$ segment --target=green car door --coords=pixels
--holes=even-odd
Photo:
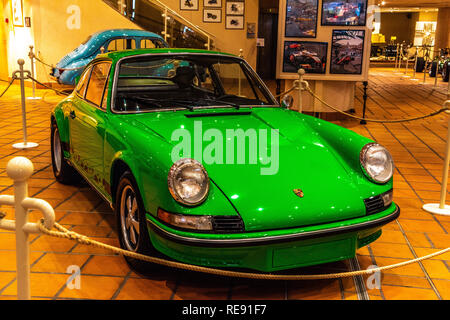
[[[103,179],[104,171],[104,145],[105,131],[107,119],[107,111],[106,94],[108,91],[107,84],[111,63],[102,61],[91,66],[86,77],[81,81],[86,81],[86,89],[80,94],[75,97],[69,116],[69,125],[71,133],[70,138],[71,152],[73,157],[73,161],[78,170],[105,195]]]

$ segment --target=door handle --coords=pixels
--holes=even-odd
[[[73,119],[77,118],[76,117],[75,111],[71,110],[73,111],[70,111],[70,117]]]

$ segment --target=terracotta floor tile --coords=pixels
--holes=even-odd
[[[406,244],[406,241],[402,233],[403,232],[391,230],[383,230],[382,234],[378,240],[376,241],[380,243],[382,242],[387,243],[395,243]]]
[[[333,280],[304,281],[290,282],[288,284],[288,290],[287,294],[289,300],[342,300],[342,296],[340,287],[340,283],[338,279]]]
[[[426,277],[418,263],[411,264],[396,268],[383,271],[383,274],[389,274],[409,276]],[[403,262],[410,260],[411,259],[407,259],[389,258],[375,257],[376,261],[376,265],[380,267],[385,266],[391,265]]]
[[[431,288],[431,286],[427,279],[425,277],[421,277],[405,276],[383,273],[382,275],[381,282],[382,286],[387,285],[394,285],[406,287],[425,288]]]
[[[30,290],[31,296],[46,297],[52,298],[66,282],[69,278],[69,275],[52,274],[38,273],[30,273]],[[6,288],[3,294],[8,295],[17,295],[17,282],[15,281],[11,285]]]
[[[110,276],[125,276],[130,272],[130,268],[127,264],[125,260],[122,256],[94,256],[84,267],[82,271],[83,274],[107,275]]]
[[[445,265],[443,261],[437,260],[426,260],[421,262],[424,266],[427,272],[430,276],[431,278],[442,279],[450,280],[450,272],[449,268]]]
[[[286,291],[285,283],[283,282],[245,281],[242,280],[234,282],[232,289],[231,299],[236,300],[248,299],[249,300],[281,300],[285,299],[286,295],[285,289]]]
[[[430,242],[425,234],[426,233],[414,232],[406,232],[406,235],[408,240],[413,247],[432,247],[432,243]]]
[[[87,245],[80,244],[76,244],[78,245],[73,249],[72,253],[77,253],[96,254],[105,255],[103,254],[109,255],[113,255],[113,253],[109,250],[96,247]],[[95,238],[95,240],[100,241],[100,242],[114,246],[119,246],[119,242],[118,239],[114,238]]]
[[[433,282],[437,289],[441,297],[446,300],[450,300],[450,281],[446,280],[438,280],[434,279]]]
[[[0,249],[2,249],[15,250],[16,246],[15,234],[13,233],[0,233]]]
[[[371,248],[374,256],[382,257],[405,258],[413,258],[413,254],[411,252],[409,248],[406,244],[385,243],[379,242],[375,242],[371,244]]]
[[[442,228],[439,224],[434,221],[421,221],[406,219],[402,219],[400,216],[399,221],[402,227],[405,231],[414,231],[418,232],[437,233],[443,233],[443,229]]]
[[[211,299],[216,300],[227,300],[230,290],[230,280],[226,280],[219,283],[189,282],[188,283],[181,281],[178,285],[174,298],[174,299],[191,300],[207,300]]]
[[[1,291],[16,278],[16,272],[9,271],[11,272],[0,272],[0,294],[5,294]]]
[[[440,251],[443,249],[425,248],[415,247],[414,250],[416,253],[416,255],[420,257],[435,253],[436,252]],[[446,252],[446,253],[436,256],[435,256],[430,259],[435,260],[445,260],[450,262],[450,252]]]
[[[434,300],[439,299],[435,293],[432,289],[424,289],[404,287],[386,285],[382,285],[383,293],[386,299],[391,300]]]
[[[121,277],[92,276],[82,274],[80,280],[80,289],[72,289],[64,288],[59,297],[73,298],[88,299],[93,299],[104,300],[111,299],[120,286],[125,279]]]
[[[59,238],[50,237],[50,236],[43,235],[30,244],[30,250],[35,251],[59,252],[67,252],[75,246],[76,242],[72,240]]]
[[[121,289],[116,299],[121,300],[169,300],[173,293],[174,287],[174,283],[168,283],[165,281],[161,280],[137,279],[129,278]]]
[[[89,257],[88,255],[70,254],[62,254],[46,253],[31,269],[32,272],[45,272],[62,273],[66,273],[69,267],[73,265],[80,267],[86,262]]]

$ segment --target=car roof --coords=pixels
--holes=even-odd
[[[236,57],[236,55],[215,51],[211,51],[199,49],[185,48],[154,48],[150,49],[141,49],[133,50],[115,51],[102,54],[96,58],[109,58],[115,61],[126,57],[143,55],[148,54],[164,54],[168,53],[168,54],[172,53],[176,54],[181,53],[200,54],[217,55],[226,55],[232,57]]]
[[[102,30],[92,34],[92,37],[107,35],[111,37],[120,36],[124,36],[129,37],[133,36],[140,37],[152,37],[156,38],[163,39],[161,36],[155,33],[149,31],[138,29],[110,29],[106,30]]]

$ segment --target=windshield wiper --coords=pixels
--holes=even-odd
[[[211,98],[202,98],[197,101],[204,101],[218,103],[225,105],[229,105],[233,107],[234,107],[239,110],[240,109],[240,105],[239,104],[226,101],[222,100],[219,100]]]
[[[188,105],[193,102],[192,101],[188,101],[172,99],[168,99],[164,100],[164,102],[168,102],[175,103],[180,106],[186,108],[191,111],[194,109],[192,105]],[[160,108],[164,108],[164,107],[161,103],[157,102],[160,100],[152,98],[134,97],[130,97],[130,99],[133,99],[139,101],[148,102],[158,106]]]

